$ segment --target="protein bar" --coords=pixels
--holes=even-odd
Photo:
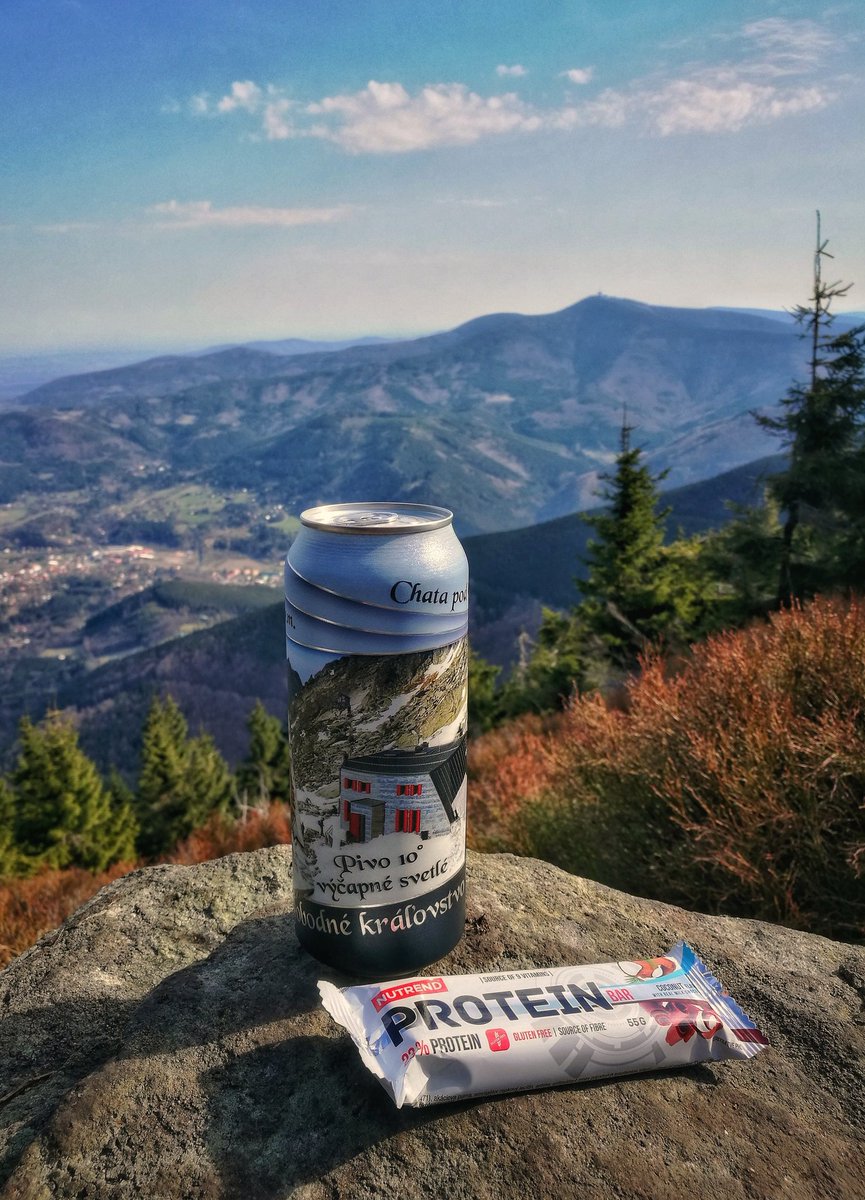
[[[686,943],[680,942],[660,958],[487,974],[404,979],[340,989],[325,981],[318,984],[323,1006],[351,1034],[363,1061],[398,1105],[423,1106],[462,1098],[531,1089],[709,1061],[751,1058],[768,1044],[764,1036]]]

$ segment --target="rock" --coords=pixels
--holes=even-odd
[[[418,1110],[397,1110],[362,1065],[350,1041],[319,1007],[316,980],[335,977],[298,948],[290,915],[290,850],[274,848],[193,867],[163,866],[140,871],[113,884],[0,975],[0,1197],[17,1199],[131,1197],[157,1200],[400,1197],[546,1198],[607,1197],[680,1200],[683,1195],[814,1200],[862,1197],[865,1172],[862,1131],[865,1049],[865,949],[762,923],[698,915],[610,890],[533,860],[497,855],[470,855],[469,921],[463,943],[440,965],[443,972],[483,971],[654,956],[684,936],[768,1035],[772,1048],[754,1059]]]

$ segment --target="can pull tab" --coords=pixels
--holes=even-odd
[[[332,525],[348,528],[360,528],[396,526],[400,527],[411,526],[420,526],[428,523],[422,518],[409,513],[384,510],[377,511],[365,511],[347,512],[334,515],[331,519]]]
[[[348,527],[358,527],[388,525],[404,523],[404,519],[398,514],[386,511],[374,511],[339,514],[333,518],[333,524]]]

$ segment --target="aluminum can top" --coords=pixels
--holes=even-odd
[[[422,504],[395,502],[354,502],[324,505],[308,509],[300,514],[301,523],[311,528],[334,533],[381,535],[407,534],[431,531],[452,524],[453,514],[450,510],[436,506]]]
[[[289,550],[286,562],[286,594],[289,600],[311,616],[339,621],[357,629],[387,629],[379,623],[371,626],[361,610],[365,605],[389,610],[400,623],[414,613],[433,618],[433,629],[461,624],[468,610],[468,562],[453,528],[453,515],[449,510],[430,505],[395,502],[321,505],[301,513],[302,526]],[[311,605],[305,601],[315,597],[308,587],[354,603],[355,612],[339,604],[340,613],[324,611],[332,604]],[[297,604],[299,590],[308,593],[303,603]],[[395,626],[392,632],[408,632]]]

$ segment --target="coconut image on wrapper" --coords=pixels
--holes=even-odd
[[[447,509],[396,502],[323,505],[301,513],[301,531],[289,551],[285,567],[286,633],[289,685],[289,729],[293,782],[293,860],[296,928],[300,942],[318,959],[350,974],[372,978],[413,972],[445,955],[461,938],[465,921],[465,888],[468,565]]]

